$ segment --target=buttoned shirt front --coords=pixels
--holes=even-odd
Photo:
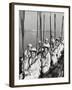
[[[40,59],[39,60],[36,56],[35,60],[36,60],[34,63],[31,57],[29,64],[30,64],[30,66],[28,70],[29,74],[24,78],[27,79],[35,79],[39,77],[41,68],[41,64]]]
[[[43,66],[42,71],[44,73],[45,73],[49,71],[51,59],[49,51],[46,56],[47,57],[42,58],[42,68]]]

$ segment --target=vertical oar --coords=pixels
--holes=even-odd
[[[36,41],[36,50],[38,47],[37,48],[38,43],[38,11],[37,13],[37,30]]]
[[[40,24],[40,34],[41,46],[41,58],[42,56],[42,23],[41,12],[39,12]],[[42,76],[42,59],[41,61],[41,78]]]
[[[25,11],[20,11],[21,17],[21,25],[22,37],[22,43],[23,55],[23,61],[24,59],[24,25],[25,15]],[[23,63],[22,71],[24,74],[24,65]]]
[[[25,15],[25,11],[23,11],[22,10],[21,15],[22,13],[21,24],[22,36],[22,43],[23,55],[23,61],[24,59],[24,23]]]
[[[51,40],[52,36],[51,25],[51,12],[50,15],[50,49],[51,47]]]
[[[44,39],[45,31],[45,13],[43,16],[43,41],[44,43]]]
[[[54,39],[56,39],[56,14],[54,14]]]
[[[63,36],[63,32],[64,20],[64,16],[62,16],[62,21],[61,32],[61,40]]]
[[[40,36],[41,44],[42,44],[42,23],[41,12],[40,13]],[[42,45],[41,45],[41,46],[42,46]]]

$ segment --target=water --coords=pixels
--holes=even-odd
[[[24,48],[25,50],[27,46],[30,42],[33,46],[34,47],[36,47],[36,43],[37,37],[39,42],[40,38],[40,34],[38,30],[38,38],[37,35],[37,31],[31,31],[29,30],[28,32],[28,30],[24,32]],[[22,47],[22,34],[23,33],[19,32],[19,53],[21,57],[23,52]],[[50,42],[50,31],[47,31],[46,33],[45,31],[44,38],[48,38]],[[57,32],[56,34],[56,38],[58,38],[60,36],[60,32]],[[54,36],[54,32],[52,32],[52,36]]]

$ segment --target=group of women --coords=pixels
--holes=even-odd
[[[50,44],[48,40],[47,37],[43,43],[40,41],[39,42],[38,47],[36,48],[31,45],[33,44],[28,44],[27,47],[24,52],[24,58],[22,57],[20,58],[19,65],[19,78],[22,79],[35,79],[42,78],[55,77],[59,77],[64,75],[64,61],[63,63],[64,59],[64,41],[59,38],[55,40],[54,39],[54,38],[51,39],[51,43]],[[58,73],[57,71],[58,69]]]

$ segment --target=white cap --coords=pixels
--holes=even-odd
[[[49,44],[45,44],[44,42],[43,47],[49,48],[51,46]]]
[[[36,52],[37,51],[36,48],[35,49],[34,47],[30,50]]]
[[[41,43],[40,39],[38,43]]]
[[[29,47],[32,47],[32,44],[28,44]]]
[[[45,41],[48,41],[48,38],[46,38]]]

